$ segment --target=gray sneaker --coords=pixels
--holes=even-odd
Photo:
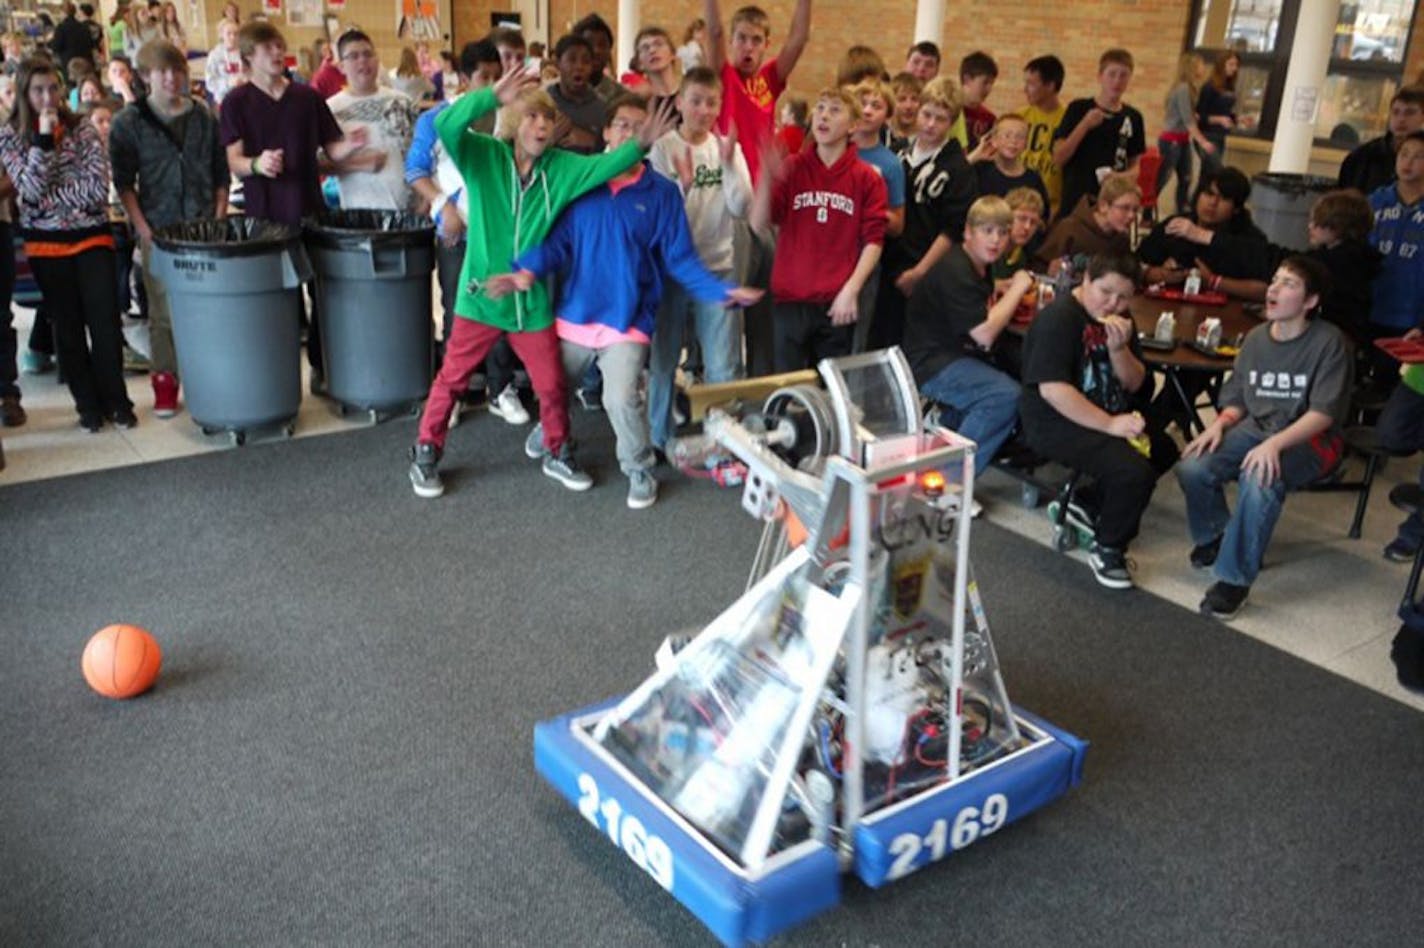
[[[559,454],[545,454],[541,468],[545,475],[557,480],[570,490],[582,492],[590,489],[593,484],[593,478],[577,464],[570,446],[566,443],[560,449]]]
[[[524,452],[528,458],[537,460],[545,456],[546,452],[543,442],[543,431],[541,423],[536,423],[527,436],[524,445]]]
[[[415,493],[422,498],[435,498],[443,495],[444,487],[437,468],[442,453],[437,446],[427,443],[418,443],[410,449],[409,456],[412,462],[409,471],[410,480]]]
[[[627,497],[627,507],[635,510],[648,508],[656,502],[658,491],[658,483],[650,471],[633,471],[629,476],[629,485]]]

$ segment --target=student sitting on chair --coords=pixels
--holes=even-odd
[[[1069,504],[1072,525],[1095,532],[1089,559],[1096,581],[1109,588],[1126,589],[1134,586],[1126,558],[1127,546],[1136,535],[1158,478],[1176,459],[1175,444],[1159,430],[1150,432],[1140,412],[1151,393],[1150,377],[1142,359],[1132,318],[1123,316],[1137,288],[1140,270],[1135,258],[1128,254],[1092,256],[1080,286],[1058,298],[1035,317],[1024,344],[1020,413],[1028,446],[1037,454],[1088,475],[1096,481],[1092,498],[1079,491],[1080,504]],[[1097,506],[1096,523],[1088,510]]]
[[[1204,173],[1200,178],[1191,213],[1172,217],[1156,226],[1138,248],[1138,256],[1146,266],[1146,280],[1153,284],[1182,285],[1193,268],[1200,274],[1202,290],[1219,291],[1238,298],[1258,301],[1264,298],[1267,281],[1272,270],[1261,268],[1261,252],[1241,253],[1244,244],[1262,251],[1267,243],[1266,235],[1255,225],[1245,204],[1251,189],[1250,181],[1240,170],[1227,167]],[[1231,235],[1237,239],[1230,248],[1200,240],[1202,230]]]
[[[1003,197],[979,197],[969,210],[962,243],[953,247],[917,285],[907,304],[904,350],[922,394],[945,407],[942,422],[978,444],[975,460],[976,475],[983,471],[1015,428],[1019,383],[994,365],[993,350],[1026,293],[1035,285],[1032,275],[1023,269],[1015,273],[1002,297],[993,303],[994,283],[990,268],[1007,247],[1013,214]]]
[[[1222,391],[1218,418],[1187,446],[1176,474],[1186,497],[1188,525],[1194,546],[1190,556],[1193,567],[1213,568],[1216,579],[1200,605],[1203,613],[1225,619],[1236,615],[1256,578],[1287,492],[1313,483],[1338,465],[1343,448],[1339,427],[1347,409],[1351,386],[1351,352],[1345,336],[1330,323],[1312,317],[1327,292],[1328,273],[1319,261],[1296,255],[1282,262],[1266,293],[1265,323],[1250,332]],[[1238,482],[1238,503],[1234,513],[1227,508],[1224,487],[1229,480]]]

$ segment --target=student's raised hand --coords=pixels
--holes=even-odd
[[[1112,436],[1126,439],[1137,437],[1145,431],[1146,423],[1141,414],[1135,412],[1114,415],[1110,418],[1106,433]]]
[[[484,294],[491,299],[499,299],[514,292],[523,292],[528,290],[533,284],[535,277],[531,271],[522,270],[515,272],[491,276],[486,279],[483,285]]]
[[[648,117],[638,135],[638,140],[643,149],[647,150],[656,141],[673,128],[676,114],[675,105],[675,100],[671,98],[664,98]]]
[[[746,286],[739,286],[728,291],[726,298],[728,304],[744,308],[756,304],[764,295],[765,291],[758,288]]]
[[[1190,458],[1213,453],[1219,448],[1225,430],[1219,425],[1214,423],[1186,445],[1182,453],[1182,458]]]
[[[1263,487],[1272,485],[1281,475],[1280,451],[1273,439],[1268,438],[1249,451],[1242,460],[1242,471],[1255,480]]]
[[[505,74],[492,87],[499,103],[506,106],[512,104],[521,93],[538,85],[539,81],[538,71],[526,65],[526,68],[513,70]]]
[[[970,164],[993,160],[997,150],[992,135],[986,135],[980,139],[975,148],[966,156]]]
[[[738,134],[735,122],[730,122],[727,133],[719,139],[719,155],[721,163],[725,166],[733,163],[738,143]]]
[[[855,323],[858,317],[858,292],[851,292],[849,286],[843,286],[832,302],[828,312],[832,325],[837,326],[845,326]]]
[[[671,158],[675,173],[684,193],[689,192],[693,186],[695,178],[693,158],[691,146],[685,146],[681,148],[674,147],[671,151]]]

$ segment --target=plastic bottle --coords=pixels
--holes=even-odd
[[[1189,272],[1183,285],[1183,294],[1188,297],[1200,295],[1201,290],[1202,279],[1200,272],[1197,268],[1192,268]]]

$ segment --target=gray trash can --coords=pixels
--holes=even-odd
[[[1259,173],[1253,177],[1250,204],[1253,219],[1272,243],[1298,250],[1308,249],[1307,225],[1311,206],[1320,195],[1336,188],[1338,184],[1332,179],[1316,176],[1281,173]]]
[[[400,212],[365,209],[329,211],[305,221],[305,241],[315,274],[327,393],[345,410],[369,411],[373,422],[390,413],[416,409],[426,396],[433,377],[432,274],[435,266],[434,226],[429,218]]]
[[[249,429],[281,425],[289,435],[301,401],[300,356],[300,287],[311,275],[298,227],[252,218],[231,218],[177,224],[155,231],[151,265],[168,293],[176,351],[188,412],[207,434],[229,431],[235,444],[242,444]]]

